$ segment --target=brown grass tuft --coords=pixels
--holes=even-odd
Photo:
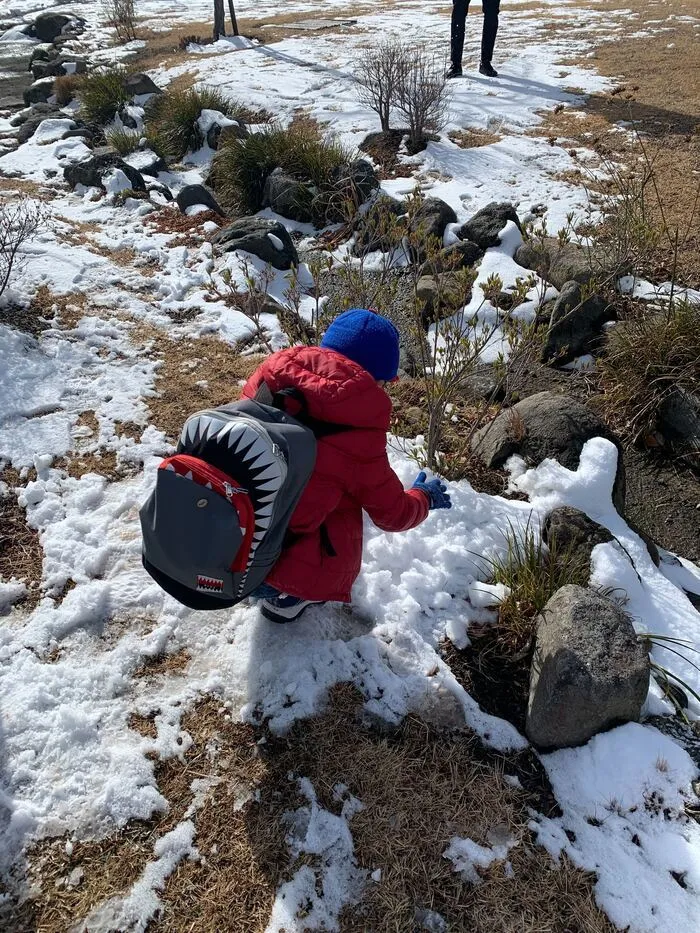
[[[448,136],[454,143],[462,148],[476,148],[491,145],[499,141],[503,136],[488,130],[478,129],[470,127],[460,130],[451,131]]]
[[[0,579],[7,581],[14,578],[27,584],[28,592],[20,603],[31,608],[39,599],[43,565],[43,552],[37,531],[29,527],[26,518],[26,512],[17,502],[17,488],[25,485],[26,481],[21,480],[16,470],[6,467],[0,473],[0,480],[9,487],[5,496],[0,495]]]
[[[191,659],[191,655],[186,649],[182,648],[176,652],[164,654],[145,660],[143,664],[133,672],[133,677],[137,678],[150,677],[155,677],[166,674],[179,673],[186,669]]]

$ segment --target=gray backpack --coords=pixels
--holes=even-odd
[[[306,416],[303,397],[293,388],[273,396],[264,384],[257,401],[245,400],[194,414],[185,423],[176,453],[159,464],[155,488],[140,511],[144,567],[165,591],[192,609],[217,609],[234,606],[262,583],[280,556],[291,517],[314,468],[317,437],[343,430],[347,427],[317,422]],[[290,396],[299,409],[294,417],[283,410]]]

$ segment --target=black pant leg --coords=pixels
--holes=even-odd
[[[453,5],[451,23],[451,61],[453,66],[461,69],[464,43],[466,19],[470,0],[453,0]]]
[[[482,0],[484,16],[484,20],[482,36],[481,57],[481,61],[487,64],[491,64],[499,22],[500,0]]]

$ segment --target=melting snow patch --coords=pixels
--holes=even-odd
[[[367,879],[367,872],[357,867],[353,843],[348,823],[357,809],[353,806],[339,817],[320,807],[313,786],[308,779],[302,777],[299,781],[299,791],[308,799],[308,804],[287,815],[289,830],[287,841],[293,862],[302,855],[316,856],[317,863],[313,868],[307,864],[298,870],[290,881],[282,885],[277,894],[265,933],[274,933],[298,928],[298,920],[303,910],[303,929],[308,930],[339,930],[338,919],[344,907],[358,902]]]
[[[498,838],[494,838],[492,846],[483,846],[468,838],[454,837],[442,856],[453,862],[454,871],[459,873],[463,880],[476,885],[482,883],[478,868],[487,869],[492,863],[506,859],[509,850],[517,843],[507,832],[500,831],[495,834]]]

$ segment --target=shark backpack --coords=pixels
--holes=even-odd
[[[344,426],[318,422],[306,416],[303,396],[293,388],[273,396],[265,384],[255,400],[244,400],[192,415],[184,425],[175,455],[162,461],[157,471],[155,487],[140,511],[143,566],[164,590],[189,608],[209,610],[232,607],[263,583],[281,553],[291,517],[316,463],[316,438],[348,429]],[[293,398],[298,412],[293,416],[284,411],[288,398]]]

